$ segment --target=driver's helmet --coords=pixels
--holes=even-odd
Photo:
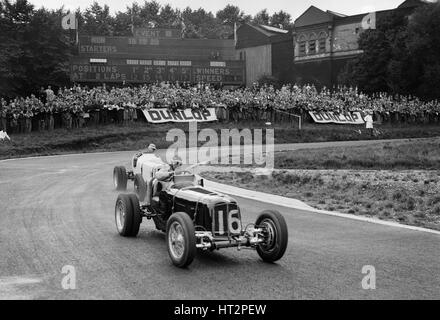
[[[181,166],[182,166],[182,159],[180,157],[177,156],[173,157],[173,158],[171,162],[171,166],[173,169],[174,170]]]
[[[157,150],[156,145],[154,144],[149,144],[148,148],[147,146],[148,151],[153,152]]]

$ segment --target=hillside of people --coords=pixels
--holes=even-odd
[[[183,109],[187,108],[198,109],[213,107],[217,109],[217,116],[220,121],[250,120],[255,121],[273,121],[277,112],[299,115],[306,121],[313,122],[307,111],[330,111],[340,113],[357,111],[366,112],[371,111],[376,121],[380,123],[439,123],[440,102],[436,100],[424,102],[413,96],[393,96],[383,93],[372,95],[363,94],[357,88],[341,87],[332,90],[325,88],[318,90],[312,85],[285,85],[280,89],[265,85],[233,90],[216,89],[209,85],[200,83],[196,85],[163,82],[164,83],[134,87],[110,87],[102,86],[90,88],[78,86],[60,88],[54,92],[51,87],[43,88],[35,95],[7,100],[2,98],[0,109],[0,129],[12,133],[28,133],[33,131],[52,130],[56,128],[79,128],[94,124],[128,124],[134,121],[146,121],[141,110],[153,108]]]

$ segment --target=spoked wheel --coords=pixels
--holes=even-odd
[[[282,258],[286,250],[288,242],[288,236],[287,225],[282,215],[278,211],[266,210],[261,213],[256,222],[256,226],[263,229],[264,242],[258,245],[256,249],[260,257],[267,262],[274,262]]]
[[[115,189],[121,191],[125,191],[127,187],[127,173],[125,167],[121,166],[118,166],[114,168],[113,175],[113,181]]]
[[[128,237],[136,237],[139,231],[140,224],[142,220],[139,203],[136,195],[132,194],[128,195],[122,194],[118,196],[115,207],[115,221],[118,232],[121,236]]]
[[[169,219],[167,225],[167,246],[169,255],[174,265],[182,268],[188,266],[194,259],[196,252],[196,243],[194,225],[190,217],[185,213],[180,212],[178,213],[174,213]]]

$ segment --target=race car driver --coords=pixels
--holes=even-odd
[[[182,161],[180,157],[176,156],[172,159],[171,163],[167,166],[163,167],[156,171],[154,178],[155,178],[160,181],[168,181],[174,174],[175,170],[181,166],[182,165]]]
[[[149,144],[146,150],[145,151],[141,150],[136,153],[133,159],[133,167],[136,167],[138,158],[142,156],[144,154],[150,154],[154,153],[157,149],[155,144]]]

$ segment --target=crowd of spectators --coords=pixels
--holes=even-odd
[[[167,108],[171,109],[216,107],[219,120],[273,120],[278,112],[300,115],[307,119],[309,111],[329,111],[338,112],[361,111],[371,111],[379,122],[392,121],[439,122],[440,101],[420,101],[417,97],[405,96],[392,96],[385,93],[366,95],[360,92],[355,88],[339,87],[332,90],[325,88],[318,90],[313,86],[284,85],[280,90],[267,85],[235,89],[216,89],[206,84],[189,85],[188,83],[172,83],[165,82],[135,87],[113,87],[109,88],[105,85],[91,88],[75,85],[70,88],[59,88],[55,93],[50,86],[29,97],[18,97],[9,101],[2,98],[0,106],[0,129],[12,133],[51,130],[58,127],[71,128],[79,128],[87,125],[115,123],[123,125],[133,121],[144,120],[142,108]]]

